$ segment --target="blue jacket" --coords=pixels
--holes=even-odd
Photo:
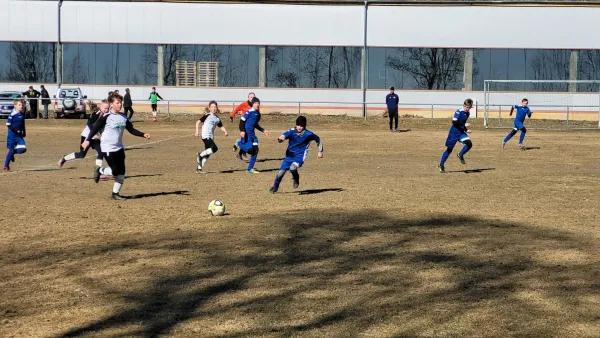
[[[386,103],[388,111],[394,109],[398,109],[399,98],[398,95],[394,93],[394,94],[391,93],[386,96]]]

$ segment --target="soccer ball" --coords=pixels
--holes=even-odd
[[[220,200],[215,200],[211,201],[208,207],[208,211],[214,216],[221,216],[225,214],[226,208],[224,203]]]

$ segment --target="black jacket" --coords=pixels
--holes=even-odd
[[[123,107],[132,107],[132,102],[131,98],[130,93],[126,93],[124,97],[123,103]]]
[[[40,92],[41,94],[42,102],[41,102],[43,105],[52,103],[51,102],[50,97],[48,91],[45,89],[44,89]]]

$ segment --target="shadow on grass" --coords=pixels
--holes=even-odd
[[[27,172],[47,172],[63,170],[73,170],[76,168],[72,167],[68,167],[66,168],[49,168],[31,169],[25,169],[22,171]]]
[[[324,193],[329,192],[339,192],[346,191],[342,188],[325,188],[321,189],[309,189],[297,191],[283,192],[289,194],[308,195]]]
[[[448,171],[444,172],[447,173],[467,173],[465,174],[474,173],[480,173],[486,171],[490,171],[497,170],[494,168],[477,168],[475,169],[460,170]]]
[[[348,337],[362,335],[403,337],[432,336],[568,336],[570,326],[583,335],[593,335],[598,319],[597,303],[600,293],[598,249],[593,239],[558,230],[490,219],[431,213],[412,217],[392,216],[366,209],[353,212],[322,208],[242,218],[207,232],[201,229],[177,231],[167,230],[147,236],[123,233],[89,242],[74,242],[65,246],[43,248],[39,244],[20,247],[18,256],[6,248],[0,250],[0,257],[4,257],[4,286],[24,270],[35,276],[28,284],[19,284],[19,288],[30,288],[35,294],[5,299],[3,305],[28,309],[22,315],[38,316],[67,310],[71,303],[53,303],[42,308],[34,306],[39,283],[52,287],[58,284],[76,287],[94,295],[93,301],[76,298],[89,311],[102,300],[102,310],[96,319],[80,322],[79,318],[60,317],[78,323],[52,337],[100,336],[204,336],[211,337],[294,336]]]
[[[214,172],[217,173],[228,174],[232,173],[241,172],[246,172],[246,169],[234,169],[230,170],[226,170]],[[280,169],[278,168],[274,168],[270,169],[256,169],[261,173],[268,172],[272,172],[277,171]]]
[[[261,163],[271,161],[282,161],[286,158],[265,158],[263,159],[257,159],[256,163]]]
[[[179,191],[160,192],[152,193],[140,194],[128,196],[122,196],[128,199],[139,199],[144,198],[161,196],[174,195],[179,195],[190,196],[189,191],[185,190],[177,190]]]

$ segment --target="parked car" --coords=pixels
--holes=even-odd
[[[17,91],[0,91],[0,118],[8,118],[14,108],[14,104],[13,102],[15,99],[22,98],[22,93]]]
[[[81,119],[87,118],[87,114],[86,103],[87,95],[83,95],[81,89],[78,87],[61,87],[57,90],[57,94],[54,97],[54,117],[58,118],[62,116],[71,116],[78,115]]]

